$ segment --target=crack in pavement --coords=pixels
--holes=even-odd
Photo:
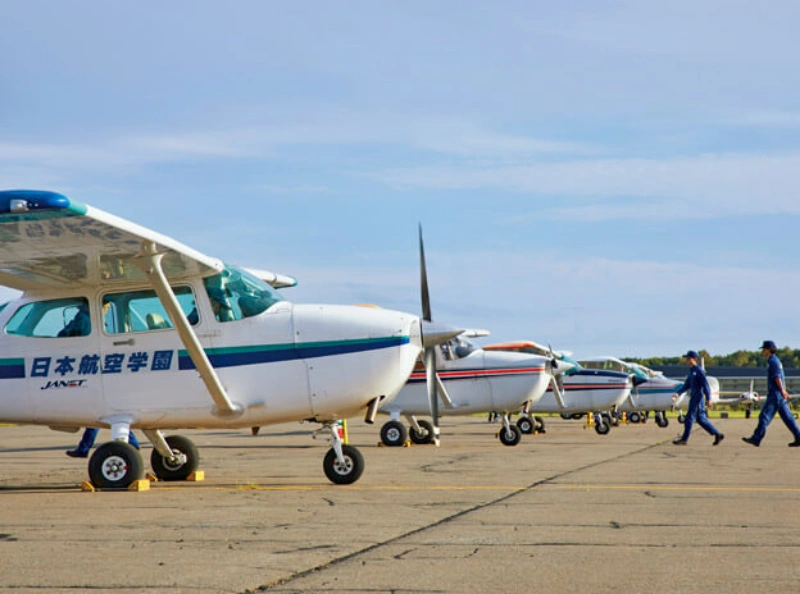
[[[614,456],[604,460],[588,464],[562,472],[553,475],[516,489],[495,499],[483,503],[477,504],[425,525],[383,541],[378,542],[353,552],[291,575],[257,587],[253,590],[248,589],[240,594],[252,594],[256,592],[264,592],[274,587],[283,585],[325,569],[331,568],[388,545],[394,544],[406,538],[421,534],[428,530],[439,527],[473,513],[507,501],[517,496],[531,491],[541,486],[576,473],[605,464],[618,461],[647,451],[663,445],[660,441],[635,450]]]

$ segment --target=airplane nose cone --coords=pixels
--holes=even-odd
[[[464,329],[435,322],[422,320],[422,343],[425,348],[433,347],[459,335],[464,332]]]
[[[547,363],[547,372],[552,375],[556,375],[563,374],[575,368],[577,364],[564,360],[551,359]]]

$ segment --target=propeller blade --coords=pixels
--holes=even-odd
[[[556,376],[551,376],[551,383],[554,394],[560,408],[565,409],[566,405],[563,399],[563,394],[558,384]]]
[[[436,379],[436,356],[434,348],[425,348],[425,358],[426,376],[429,402],[431,413],[434,434],[433,439],[434,444],[439,447],[439,437],[440,433],[439,426],[439,414],[437,390]]]
[[[438,373],[436,373],[435,378],[438,394],[444,404],[448,408],[453,408],[454,406],[453,402],[449,395],[445,386]]]
[[[431,311],[427,276],[425,256],[421,223],[419,225],[419,238],[420,260],[420,275],[421,297],[423,320],[431,322],[432,318]]]

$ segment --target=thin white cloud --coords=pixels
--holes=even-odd
[[[430,291],[434,319],[466,327],[487,327],[492,333],[490,341],[529,339],[552,343],[555,348],[570,350],[580,355],[670,355],[691,348],[705,348],[717,354],[756,348],[765,337],[786,345],[796,342],[800,321],[786,316],[785,311],[793,311],[800,288],[800,272],[728,266],[704,266],[693,264],[636,260],[624,261],[598,257],[566,258],[554,251],[521,254],[500,252],[428,253]],[[299,278],[299,286],[283,293],[290,299],[302,302],[369,303],[413,313],[419,313],[418,271],[412,267],[335,267],[291,266],[281,271]],[[782,289],[765,297],[764,288],[779,283]]]
[[[724,125],[735,127],[748,127],[774,129],[796,128],[800,127],[800,111],[775,111],[758,110],[754,111],[735,114],[723,120]]]
[[[409,188],[418,187],[440,189],[492,189],[531,194],[548,197],[551,205],[554,197],[595,197],[598,203],[586,205],[573,205],[566,203],[551,209],[551,216],[576,217],[595,219],[648,217],[656,213],[673,218],[722,216],[736,214],[760,213],[765,214],[800,213],[800,177],[796,173],[800,167],[800,154],[774,155],[723,154],[671,159],[604,159],[541,163],[510,167],[428,167],[388,170],[379,177],[382,181],[396,187]],[[613,199],[626,198],[626,207],[620,207]],[[674,205],[666,212],[662,211],[664,203]]]
[[[286,194],[294,195],[295,194],[313,194],[330,193],[331,189],[325,186],[303,185],[291,186],[260,185],[253,188],[253,191],[279,195]]]

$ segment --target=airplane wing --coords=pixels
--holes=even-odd
[[[166,236],[54,192],[30,190],[0,191],[0,284],[22,291],[49,288],[90,287],[145,278],[145,273],[132,262],[143,250],[143,243],[156,243],[158,252],[164,254],[162,265],[165,274],[170,281],[199,276],[210,276],[222,270],[222,262],[198,252]]]
[[[273,288],[278,289],[297,286],[297,280],[290,276],[260,269],[247,268],[246,270],[272,286]]]

